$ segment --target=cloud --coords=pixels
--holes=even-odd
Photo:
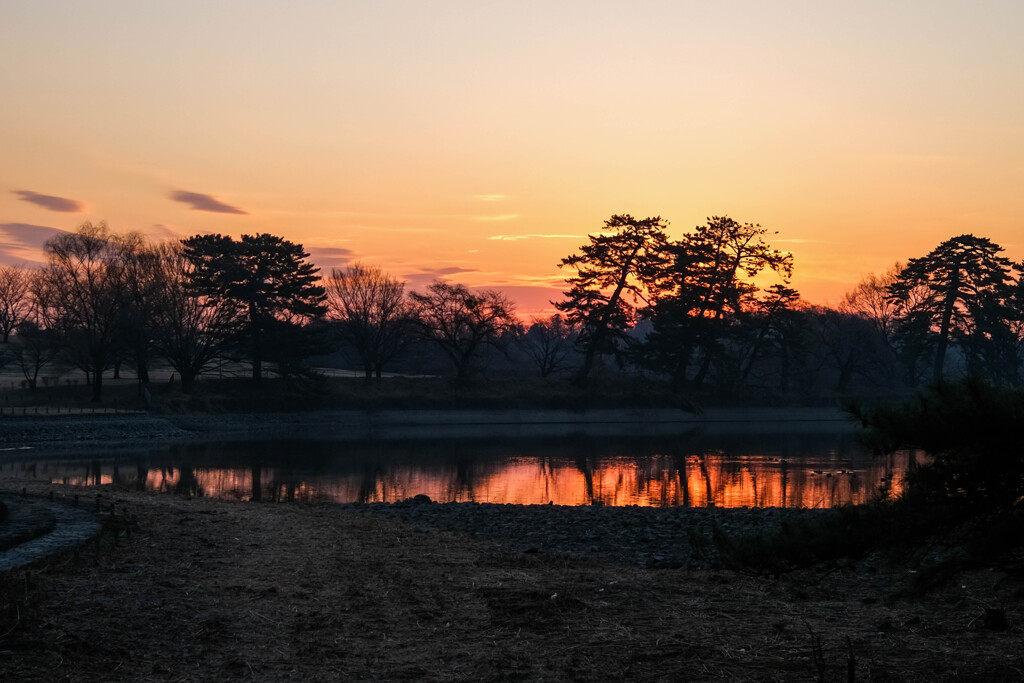
[[[326,277],[333,268],[343,268],[353,262],[356,257],[356,253],[350,249],[338,247],[309,246],[305,248],[310,254],[309,261],[321,269],[321,275]]]
[[[556,234],[527,234],[523,235],[496,235],[488,237],[488,240],[511,241],[515,241],[531,239],[580,239],[580,235]]]
[[[20,223],[2,223],[0,227],[0,262],[9,265],[17,263],[43,263],[42,248],[46,241],[66,232],[60,229],[44,226]]]
[[[507,196],[502,194],[483,194],[479,195],[475,195],[475,199],[479,201],[489,202],[506,200]]]
[[[494,221],[503,221],[514,220],[520,216],[517,214],[501,214],[497,215],[477,216],[470,217],[472,220],[489,222]]]
[[[185,236],[180,232],[163,224],[158,224],[151,225],[151,228],[145,231],[149,236],[155,240],[172,241],[176,241],[181,239]]]
[[[189,205],[192,210],[218,213],[247,215],[248,212],[239,208],[228,205],[218,200],[210,195],[184,191],[173,191],[168,195],[171,200]]]
[[[33,191],[23,190],[14,190],[13,193],[20,196],[21,200],[35,204],[45,209],[56,212],[77,213],[83,212],[86,208],[84,203],[74,200],[55,196],[40,194]]]
[[[401,276],[407,281],[408,289],[415,290],[423,289],[437,280],[447,281],[448,276],[462,273],[479,272],[478,269],[466,268],[455,266],[429,269],[422,269],[418,272]]]

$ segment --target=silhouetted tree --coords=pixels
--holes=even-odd
[[[86,372],[92,383],[92,399],[97,402],[101,397],[103,371],[110,367],[120,340],[119,336],[126,299],[126,249],[116,236],[111,234],[104,223],[95,224],[85,223],[76,232],[58,235],[44,244],[47,263],[41,270],[42,286],[45,290],[45,307],[40,311],[45,327],[62,338],[71,361]]]
[[[755,224],[740,223],[730,218],[715,216],[670,246],[674,258],[671,268],[663,275],[665,292],[650,310],[655,329],[647,341],[656,363],[671,372],[678,387],[686,382],[688,370],[695,353],[701,352],[692,382],[697,387],[703,383],[730,327],[736,323],[736,317],[755,302],[758,288],[751,280],[766,269],[774,272],[786,283],[792,272],[792,255],[772,249],[764,238],[768,231]]]
[[[328,303],[332,318],[336,321],[342,337],[355,351],[368,379],[375,374],[379,378],[385,365],[396,358],[407,344],[410,332],[408,310],[404,292],[405,283],[394,278],[378,267],[371,267],[355,264],[343,270],[334,269],[327,282]]]
[[[753,310],[741,326],[745,342],[738,380],[738,386],[746,383],[757,360],[769,351],[778,359],[779,389],[786,392],[789,388],[795,352],[801,337],[798,330],[802,316],[795,308],[801,298],[796,290],[782,285],[772,285],[766,292],[765,296],[753,303]]]
[[[667,252],[666,223],[659,217],[636,219],[629,215],[613,215],[605,224],[602,233],[589,236],[590,243],[581,246],[579,252],[562,259],[558,267],[572,267],[577,273],[566,280],[570,287],[564,294],[567,300],[551,303],[566,316],[566,322],[579,328],[578,339],[583,351],[582,363],[576,374],[577,383],[585,382],[591,372],[595,358],[600,354],[615,353],[619,343],[625,340],[625,331],[636,322],[637,304],[650,305],[669,259]]]
[[[834,387],[836,391],[847,392],[858,375],[875,384],[888,385],[892,383],[892,354],[882,334],[871,319],[841,304],[838,309],[823,307],[811,307],[806,311],[815,354],[822,366],[834,369]]]
[[[195,380],[202,372],[216,367],[222,362],[226,351],[232,345],[241,325],[235,303],[202,296],[191,289],[194,264],[184,255],[184,247],[179,243],[165,243],[157,247],[158,260],[154,274],[158,299],[155,309],[153,342],[156,350],[179,374],[183,392],[191,392]]]
[[[1004,249],[987,239],[968,234],[945,241],[924,257],[911,259],[890,288],[891,298],[897,302],[903,302],[914,288],[925,287],[929,294],[916,310],[901,309],[901,325],[907,333],[934,338],[933,379],[939,382],[943,376],[949,344],[958,342],[965,354],[969,367],[976,371],[984,367],[989,373],[1000,366],[999,357],[1006,349],[1011,337],[1009,322],[1012,317],[1013,277],[1014,264],[998,254]]]
[[[901,305],[891,297],[890,289],[906,266],[898,262],[881,275],[867,274],[848,292],[844,295],[840,310],[862,316],[872,324],[888,344],[894,329]]]
[[[574,363],[578,331],[567,323],[561,315],[556,314],[546,318],[534,318],[528,330],[521,340],[523,349],[536,366],[542,378],[570,369]]]
[[[254,380],[261,379],[264,356],[263,335],[274,320],[284,317],[306,321],[321,318],[326,312],[326,292],[318,282],[319,269],[306,260],[309,256],[300,245],[270,234],[243,235],[239,241],[218,234],[214,235],[199,235],[183,240],[185,257],[193,264],[190,287],[192,292],[213,304],[234,306],[239,319],[244,321],[250,349]]]
[[[298,316],[270,318],[263,331],[264,358],[274,364],[274,369],[281,377],[309,375],[307,360],[312,357],[326,355],[336,350],[328,326],[323,319],[304,320]]]
[[[489,289],[473,292],[463,285],[434,281],[424,293],[410,292],[411,319],[419,335],[424,339],[436,343],[454,365],[458,379],[464,380],[472,374],[474,362],[484,346],[501,347],[519,327],[512,303],[498,291]]]
[[[0,266],[0,333],[3,343],[7,343],[11,332],[26,318],[31,306],[30,295],[30,284],[32,273],[27,267],[20,265]]]
[[[46,309],[44,284],[39,270],[29,273],[29,308],[23,314],[8,345],[9,356],[21,371],[30,388],[34,390],[38,385],[39,376],[43,369],[55,362],[61,350],[61,343],[52,330],[43,326],[42,310]]]
[[[157,247],[148,243],[139,233],[130,233],[118,238],[124,253],[125,306],[121,317],[122,355],[130,359],[135,368],[140,384],[149,384],[149,365],[156,329],[158,310],[162,297],[161,284],[158,275],[161,268],[161,255]]]

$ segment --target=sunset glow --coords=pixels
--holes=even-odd
[[[661,215],[675,237],[718,214],[778,231],[771,244],[795,254],[794,287],[814,303],[835,302],[864,274],[925,253],[947,238],[969,232],[991,238],[1014,260],[1024,259],[1024,41],[1024,6],[1015,2],[711,3],[667,2],[321,2],[58,2],[2,4],[0,15],[0,263],[39,260],[39,246],[56,231],[103,219],[117,232],[141,231],[157,240],[215,231],[233,236],[269,232],[303,243],[323,270],[355,261],[380,265],[419,289],[435,278],[505,290],[527,315],[549,308],[565,275],[556,267],[612,214]]]

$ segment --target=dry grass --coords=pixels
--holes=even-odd
[[[1023,674],[1020,586],[995,572],[980,572],[912,602],[886,600],[901,586],[900,575],[885,572],[820,574],[807,572],[779,580],[757,580],[728,573],[651,570],[509,552],[486,539],[421,529],[359,509],[325,505],[246,504],[106,490],[107,499],[137,515],[142,529],[129,539],[104,537],[73,558],[1,576],[0,679],[21,681],[342,680],[810,680],[847,680],[848,653],[852,652],[858,681],[1022,680]],[[984,607],[1005,607],[1011,628],[998,632],[984,628]]]

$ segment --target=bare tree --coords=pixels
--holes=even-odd
[[[900,308],[899,303],[891,298],[889,291],[906,265],[898,262],[881,275],[870,273],[864,276],[852,290],[846,293],[839,307],[839,311],[859,315],[869,320],[886,341],[890,343],[894,325]]]
[[[158,300],[154,308],[154,348],[180,375],[183,391],[190,392],[196,377],[204,371],[217,367],[241,325],[234,304],[205,297],[190,289],[194,266],[184,253],[184,247],[179,243],[163,243],[156,248],[157,261],[154,275]]]
[[[0,331],[3,343],[7,343],[11,334],[15,329],[27,316],[31,307],[30,295],[31,271],[23,265],[13,265],[9,266],[0,266]]]
[[[427,293],[410,292],[412,319],[421,337],[437,344],[454,364],[458,379],[466,379],[472,374],[473,366],[482,347],[489,345],[498,348],[518,329],[518,322],[515,316],[513,304],[498,291],[489,289],[474,293],[463,285],[436,281],[427,287]]]
[[[125,303],[125,249],[102,222],[96,225],[86,222],[74,233],[62,234],[48,241],[43,247],[49,262],[40,270],[46,292],[46,307],[40,311],[45,327],[60,336],[64,341],[71,361],[86,372],[92,383],[92,400],[97,401],[102,397],[102,372],[111,366],[119,342],[118,334]]]
[[[578,330],[573,326],[567,323],[561,315],[556,314],[546,318],[534,318],[531,325],[522,339],[522,345],[526,353],[535,364],[542,378],[570,369],[575,361]]]
[[[45,327],[43,313],[47,306],[48,289],[40,270],[27,271],[28,294],[26,298],[27,306],[8,343],[8,355],[21,371],[29,387],[34,390],[37,386],[40,373],[58,358],[62,346],[53,331]]]
[[[124,293],[124,307],[121,317],[121,329],[119,334],[118,361],[126,356],[133,362],[140,384],[149,384],[149,374],[150,356],[153,349],[157,311],[163,300],[163,284],[160,280],[161,256],[157,247],[147,242],[141,234],[135,232],[113,237],[120,244],[123,267]]]
[[[405,283],[387,274],[380,267],[355,264],[343,270],[334,269],[327,281],[328,304],[330,315],[336,322],[344,340],[353,347],[368,379],[375,374],[379,378],[385,365],[401,353],[409,338],[409,314],[404,291]]]

